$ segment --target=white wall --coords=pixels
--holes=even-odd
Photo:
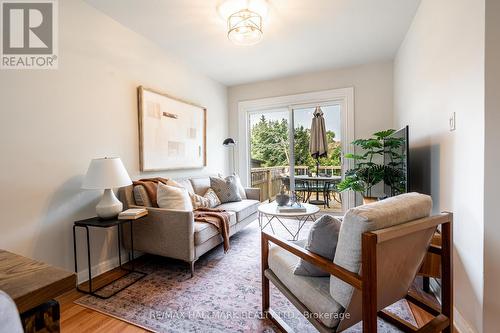
[[[393,100],[392,62],[386,62],[318,72],[247,84],[229,87],[228,92],[230,131],[231,135],[237,137],[238,127],[238,102],[248,100],[288,95],[316,91],[349,87],[354,87],[355,131],[356,138],[370,135],[374,132],[392,126],[393,120],[392,116]]]
[[[483,284],[483,225],[484,143],[484,1],[468,0],[422,0],[416,16],[396,57],[394,71],[394,108],[395,126],[410,124],[410,137],[412,169],[419,180],[417,188],[433,195],[435,211],[454,211],[454,257],[456,325],[465,333],[468,325],[478,332],[482,332]],[[449,132],[448,120],[452,112],[456,112],[456,131]]]
[[[496,0],[486,0],[486,26],[485,81],[486,85],[485,90],[485,186],[484,195],[485,199],[484,212],[484,314],[484,332],[498,332],[500,325],[500,295],[498,283],[500,279],[500,227],[498,215],[498,206],[500,183],[499,169],[500,163],[500,152],[499,148],[500,138],[500,96],[499,92],[500,84],[500,20],[500,2]]]
[[[0,173],[2,218],[0,222],[0,247],[30,257],[73,270],[72,236],[71,227],[74,220],[92,216],[100,193],[80,190],[82,178],[92,158],[106,156],[120,156],[132,178],[152,175],[139,173],[138,126],[136,86],[143,85],[157,89],[204,106],[208,107],[208,165],[205,169],[166,173],[157,173],[166,176],[182,176],[223,172],[228,170],[228,156],[221,144],[228,133],[227,112],[227,88],[189,69],[181,62],[166,56],[164,52],[143,37],[127,29],[80,0],[59,0],[59,69],[46,71],[0,71],[0,157]],[[96,254],[95,259],[101,263],[115,256],[115,233],[98,231],[93,238],[92,249]],[[85,266],[85,246],[81,246],[80,263]],[[80,241],[84,242],[83,231],[79,236]],[[113,242],[107,247],[104,242]]]

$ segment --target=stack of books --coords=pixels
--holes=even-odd
[[[304,206],[299,203],[295,203],[291,205],[279,206],[277,207],[279,213],[303,213],[307,211],[305,206]]]
[[[118,215],[118,219],[121,220],[134,220],[144,216],[148,214],[148,213],[147,209],[143,208],[136,208],[132,209],[128,209],[122,212]]]

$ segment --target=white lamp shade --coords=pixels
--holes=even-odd
[[[120,158],[100,158],[98,159],[93,159],[91,162],[82,185],[82,189],[111,189],[125,186],[133,184]]]

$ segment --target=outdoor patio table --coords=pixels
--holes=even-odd
[[[309,203],[316,205],[324,205],[326,201],[322,200],[319,200],[319,182],[332,183],[337,183],[341,181],[341,176],[318,176],[300,175],[296,175],[293,177],[297,180],[299,180],[306,181],[310,183],[316,183],[315,191],[313,192],[316,192],[316,200],[309,200]],[[287,178],[289,178],[288,175]]]

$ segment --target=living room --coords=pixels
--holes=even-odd
[[[500,4],[493,0],[381,0],[338,0],[160,1],[64,0],[23,1],[1,0],[2,56],[0,75],[2,159],[0,177],[3,214],[0,224],[0,292],[1,332],[110,332],[342,331],[386,332],[417,331],[497,332],[499,323],[500,299],[495,283],[500,277],[500,231],[495,218],[498,161],[499,79]],[[361,189],[348,178],[361,175],[357,155],[368,150],[351,142],[361,140],[383,147],[375,162],[383,166],[385,137],[374,139],[374,133],[408,128],[403,139],[404,189],[388,193],[382,180],[364,178]],[[392,257],[378,243],[379,259],[362,244],[360,232],[352,243],[339,236],[364,213],[378,208],[383,215],[393,211],[418,214],[401,221],[373,217],[373,223],[381,223],[379,240],[420,234],[411,248]],[[292,273],[289,281],[277,270],[289,260],[321,267],[320,277]],[[330,256],[302,246],[323,226],[336,235],[328,243]],[[172,120],[183,119],[182,110],[191,116],[186,132],[172,128],[154,133],[150,116]],[[326,119],[326,154],[311,152],[315,116]],[[400,263],[400,271],[367,277],[365,263],[384,265],[384,257]],[[138,195],[153,202],[137,220],[117,220],[119,211],[140,207]],[[439,230],[440,244],[434,244],[434,234],[393,228],[413,223]],[[167,144],[163,137],[189,137],[195,147],[180,160],[183,144]],[[274,202],[283,196],[302,207],[282,215]],[[271,126],[281,126],[280,141],[264,141]],[[336,261],[335,250],[358,263],[354,268]],[[290,285],[298,281],[316,281],[311,301],[304,285]],[[405,294],[409,290],[427,298],[434,304],[427,306]],[[360,303],[343,300],[338,290],[350,291]],[[363,198],[373,197],[376,202],[364,205]],[[265,130],[256,135],[260,119]],[[308,139],[297,145],[303,131]],[[188,200],[170,198],[181,193]],[[291,256],[276,251],[287,248]]]

